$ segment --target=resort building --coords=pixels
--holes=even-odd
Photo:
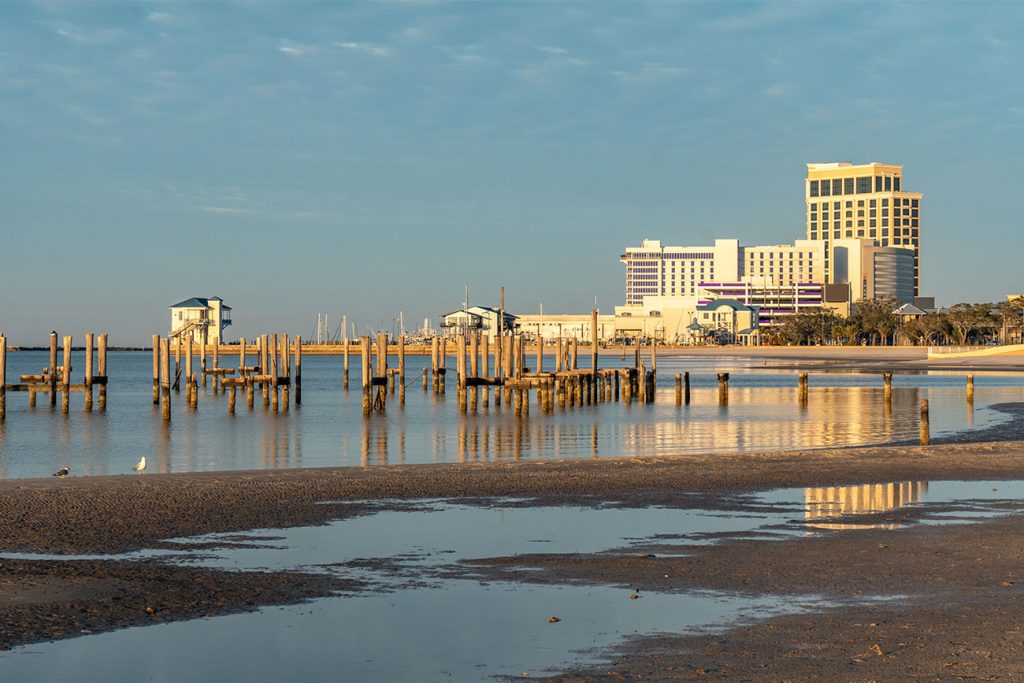
[[[787,286],[760,286],[747,283],[707,283],[701,286],[701,295],[698,301],[698,305],[705,305],[718,300],[734,300],[758,310],[758,326],[763,327],[776,327],[784,323],[786,319],[796,314],[822,308],[830,310],[844,317],[849,315],[849,288],[841,285],[824,285],[816,283],[799,283]]]
[[[626,265],[626,305],[643,305],[650,297],[697,297],[705,283],[748,283],[765,287],[790,286],[802,283],[825,283],[825,244],[815,240],[797,240],[793,245],[743,246],[736,239],[718,239],[713,246],[688,247],[664,246],[658,240],[643,240],[641,247],[629,247],[619,259]]]
[[[921,194],[904,190],[902,165],[891,165],[876,163],[854,165],[848,162],[808,163],[805,184],[806,212],[806,233],[809,240],[822,240],[825,244],[825,282],[838,283],[832,249],[836,241],[847,239],[869,239],[879,247],[901,247],[912,251],[914,272],[912,298],[920,295],[920,230]]]
[[[224,328],[231,325],[231,307],[225,305],[220,297],[205,298],[194,297],[170,306],[171,316],[170,337],[177,337],[197,343],[204,341],[208,343],[220,343]]]
[[[870,239],[840,239],[832,241],[832,282],[836,284],[849,284],[852,303],[877,298],[893,298],[902,303],[913,303],[915,299],[915,254],[911,248],[879,246]]]

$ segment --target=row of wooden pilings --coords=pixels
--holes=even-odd
[[[71,384],[73,339],[70,335],[63,336],[63,364],[58,366],[58,334],[53,330],[49,340],[49,365],[38,374],[20,375],[18,383],[7,384],[7,338],[0,333],[0,420],[6,417],[6,392],[28,392],[29,407],[36,407],[38,393],[48,393],[50,406],[55,408],[59,394],[61,398],[61,412],[67,414],[70,408],[70,393],[75,392],[85,393],[84,410],[93,411],[93,386],[99,386],[99,410],[105,410],[107,395],[107,358],[108,336],[104,333],[97,336],[90,332],[85,334],[85,369],[82,384]]]
[[[185,386],[185,405],[194,411],[198,406],[199,386],[207,386],[208,380],[212,383],[214,394],[227,393],[229,413],[235,413],[238,389],[244,389],[246,396],[246,403],[249,410],[254,407],[256,389],[262,390],[262,404],[266,409],[289,411],[290,389],[294,385],[296,406],[301,404],[301,377],[302,341],[297,335],[292,343],[287,334],[263,334],[250,346],[243,337],[239,342],[237,367],[224,367],[220,365],[219,343],[209,344],[210,365],[208,366],[207,342],[200,340],[197,345],[190,339],[174,338],[172,347],[172,339],[153,334],[153,384],[152,401],[154,405],[160,405],[163,421],[171,421],[171,394],[180,392],[183,378]],[[257,365],[246,365],[248,355],[256,355]],[[199,369],[196,373],[194,353],[198,345]],[[172,374],[170,361],[173,347],[174,369]]]

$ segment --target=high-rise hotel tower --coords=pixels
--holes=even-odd
[[[806,221],[808,239],[825,241],[825,275],[827,283],[834,283],[833,267],[835,262],[834,241],[851,238],[870,239],[878,246],[912,249],[914,257],[914,296],[920,296],[920,206],[922,194],[904,191],[901,166],[876,163],[856,165],[846,162],[808,164],[805,193],[807,206]]]

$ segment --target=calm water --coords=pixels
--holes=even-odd
[[[701,591],[678,594],[643,591],[639,600],[630,600],[631,588],[610,586],[547,586],[432,578],[431,571],[460,560],[518,553],[680,552],[674,545],[709,542],[707,535],[726,532],[791,537],[872,527],[872,519],[860,524],[849,516],[916,506],[931,523],[951,521],[944,514],[954,502],[957,521],[1007,512],[997,505],[1024,500],[1024,482],[906,482],[854,486],[780,490],[735,497],[736,510],[524,507],[510,506],[476,507],[429,500],[406,511],[385,511],[314,527],[248,533],[254,547],[206,551],[185,561],[225,569],[297,569],[362,576],[367,571],[338,565],[356,559],[389,559],[389,572],[371,571],[367,577],[383,584],[384,591],[322,599],[313,603],[246,614],[136,628],[0,652],[0,675],[6,680],[77,680],[87,671],[90,680],[125,681],[230,680],[477,681],[496,675],[542,674],[576,661],[593,661],[600,651],[632,635],[717,628],[740,618],[762,618],[785,612],[820,608],[828,603],[816,596],[783,599]],[[928,508],[937,504],[942,512],[928,517]],[[192,540],[217,540],[222,535],[211,535]],[[559,616],[560,623],[548,624],[548,616]],[[225,534],[225,540],[238,541],[238,534]],[[404,570],[413,570],[413,584]],[[842,516],[844,524],[829,523]]]
[[[507,404],[460,418],[452,378],[446,396],[421,391],[420,376],[427,357],[409,358],[407,404],[402,408],[394,396],[384,416],[362,417],[357,362],[349,376],[354,392],[341,390],[341,358],[307,356],[303,361],[303,406],[274,414],[258,404],[250,413],[240,397],[236,416],[228,415],[225,396],[201,389],[199,411],[187,410],[183,393],[175,394],[173,422],[165,426],[151,400],[151,356],[144,352],[112,352],[109,357],[108,412],[84,414],[82,395],[74,393],[69,417],[51,408],[43,394],[36,409],[27,407],[27,394],[8,394],[8,420],[0,425],[0,477],[45,476],[68,464],[74,475],[123,473],[145,454],[152,472],[274,468],[686,453],[709,453],[877,443],[917,438],[919,400],[930,399],[933,435],[989,426],[1007,418],[987,405],[1024,399],[1024,377],[1012,375],[978,376],[975,410],[965,408],[963,375],[896,375],[892,412],[884,408],[879,374],[812,373],[809,407],[802,411],[796,401],[796,373],[774,371],[762,360],[660,357],[658,399],[654,405],[607,403],[543,416],[534,404],[528,418],[515,419]],[[39,372],[47,362],[47,352],[9,353],[9,382],[21,374]],[[689,370],[694,389],[690,406],[674,406],[674,374]],[[717,372],[732,372],[729,407],[717,406]],[[73,360],[75,377],[84,363],[79,352]],[[616,358],[601,359],[607,367],[622,364]]]

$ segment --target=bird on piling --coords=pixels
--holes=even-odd
[[[143,455],[140,460],[133,468],[134,471],[141,472],[146,469],[146,459]]]
[[[69,473],[69,466],[66,466],[51,475],[62,478],[66,477]]]

